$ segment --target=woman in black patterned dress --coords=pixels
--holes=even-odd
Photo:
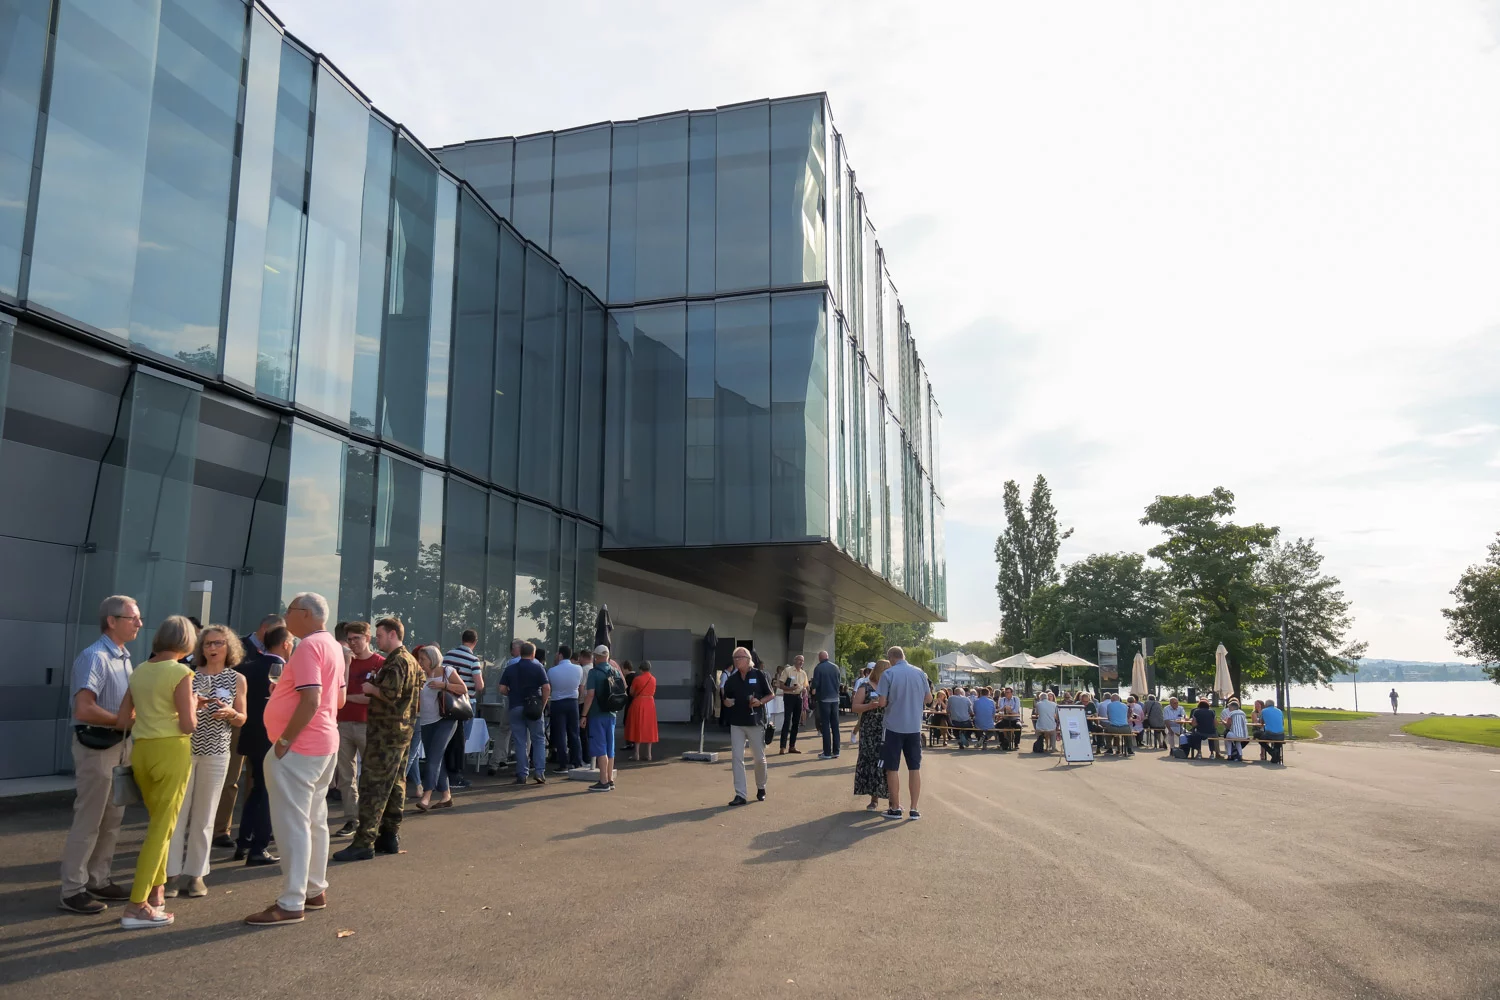
[[[875,704],[875,694],[880,678],[890,665],[889,660],[881,659],[877,663],[867,685],[863,685],[856,690],[852,706],[853,710],[859,717],[858,724],[859,740],[854,782],[854,795],[869,795],[868,811],[880,808],[880,800],[889,798],[886,773],[882,759],[884,740],[884,711]]]

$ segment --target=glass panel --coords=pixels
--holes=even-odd
[[[267,229],[265,271],[262,288],[256,380],[256,391],[282,399],[290,398],[292,361],[296,335],[297,308],[304,241],[309,139],[313,78],[313,62],[287,42],[282,45],[272,168],[272,195]]]
[[[50,0],[0,0],[0,39],[4,39],[0,63],[0,293],[17,296],[27,208],[29,201],[38,113],[47,42]]]
[[[883,455],[883,409],[877,383],[867,370],[864,375],[864,422],[863,459],[865,468],[866,542],[869,567],[878,575],[885,576],[886,558],[886,517],[884,504]]]
[[[516,141],[512,211],[512,220],[521,235],[544,249],[550,248],[553,156],[553,135],[546,134]]]
[[[556,325],[554,329],[552,345],[552,388],[544,405],[552,410],[549,422],[550,438],[550,476],[548,480],[546,498],[553,505],[559,505],[563,475],[562,465],[565,452],[563,441],[564,424],[567,332],[569,324],[569,295],[574,286],[558,271],[556,278]]]
[[[521,399],[518,489],[532,496],[550,501],[554,498],[558,457],[553,448],[553,425],[558,416],[554,387],[566,302],[559,299],[559,277],[555,266],[534,249],[528,248],[526,258],[524,311],[525,321],[520,393]]]
[[[610,303],[628,303],[634,300],[636,283],[635,250],[636,246],[638,135],[637,125],[617,125],[613,127],[609,251],[608,299]]]
[[[223,370],[225,376],[246,386],[255,385],[263,282],[267,273],[265,267],[282,40],[279,30],[258,10],[250,15],[250,42],[246,75],[239,180]]]
[[[715,229],[717,158],[717,116],[713,114],[691,115],[690,124],[688,237],[688,293],[694,295],[713,293],[715,289]]]
[[[899,337],[900,317],[896,291],[884,266],[884,258],[882,253],[882,303],[881,307],[882,357],[881,382],[888,398],[888,404],[894,412],[899,413],[901,404],[901,367]]]
[[[359,300],[361,233],[370,115],[361,100],[347,90],[325,67],[320,66],[316,94],[316,120],[309,191],[307,234],[296,371],[296,402],[342,422],[351,409],[355,326]]]
[[[610,128],[606,126],[557,136],[555,144],[555,163],[552,194],[551,254],[566,270],[591,289],[605,289],[607,279],[610,185]]]
[[[471,185],[496,214],[503,218],[510,218],[514,141],[508,139],[500,141],[470,144],[447,151],[442,156],[444,163]]]
[[[499,292],[497,315],[498,325],[496,344],[491,446],[491,481],[510,490],[516,488],[523,347],[525,272],[526,252],[523,244],[508,227],[502,226],[500,231]]]
[[[769,254],[769,108],[765,104],[718,113],[717,128],[716,249],[716,287],[720,292],[767,287],[770,275]]]
[[[28,299],[208,373],[216,372],[231,180],[237,127],[245,12],[238,0],[212,0],[190,5],[173,0],[146,6],[103,0],[60,0],[44,162],[39,193]]]
[[[715,534],[717,542],[744,542],[768,540],[771,536],[770,303],[766,296],[717,302],[715,347],[716,411],[715,415],[717,516]]]
[[[371,434],[375,433],[378,405],[380,350],[387,274],[394,136],[392,130],[372,115],[368,120],[367,153],[362,195],[360,257],[350,414],[349,420],[351,427]]]
[[[823,201],[826,227],[826,271],[835,307],[842,308],[844,275],[842,245],[842,183],[843,173],[840,137],[834,128],[830,111],[825,101],[823,107],[826,141],[825,149],[826,191]]]
[[[287,491],[293,422],[284,418],[278,426],[269,451],[265,472],[255,497],[247,541],[243,575],[232,599],[238,610],[237,621],[242,632],[254,630],[264,615],[281,609],[281,583],[286,535]]]
[[[580,378],[580,416],[578,482],[578,512],[598,520],[601,515],[601,491],[603,472],[603,446],[605,406],[605,311],[591,296],[584,296]]]
[[[561,482],[560,505],[567,510],[578,510],[579,458],[579,415],[583,330],[583,293],[577,285],[570,283],[567,285],[566,352],[564,364],[558,366],[562,382],[561,391],[555,399],[561,404],[561,414],[558,422],[561,434],[560,469]]]
[[[574,621],[574,649],[591,648],[594,644],[595,625],[598,611],[597,599],[599,532],[594,526],[580,523],[577,527],[577,567],[575,584]]]
[[[512,633],[512,617],[515,577],[515,538],[516,504],[512,498],[492,493],[489,497],[489,514],[487,544],[487,577],[484,627],[481,631],[489,656],[498,659],[503,657],[508,649]]]
[[[515,639],[547,645],[552,624],[551,610],[554,603],[555,579],[552,575],[555,562],[553,550],[555,531],[555,517],[545,510],[526,503],[518,503],[517,508],[515,572],[515,621],[513,635]]]
[[[424,447],[427,454],[441,458],[446,457],[449,367],[452,338],[452,316],[454,289],[454,260],[456,233],[457,186],[449,177],[438,175],[433,260],[431,317],[429,329]]]
[[[492,402],[495,398],[493,382],[498,280],[499,227],[473,196],[465,192],[461,198],[457,271],[457,309],[454,327],[454,357],[449,448],[450,464],[488,480],[491,452]]]
[[[397,141],[389,273],[383,336],[380,434],[413,450],[423,449],[430,313],[432,305],[433,246],[436,205],[436,170],[423,154],[404,135]]]
[[[95,547],[85,558],[82,608],[86,619],[103,598],[112,594],[129,594],[137,600],[145,624],[131,648],[138,662],[149,655],[152,634],[163,617],[181,612],[186,591],[187,551],[201,394],[195,387],[138,368],[129,379],[113,439],[100,466],[87,541]]]
[[[825,278],[826,238],[824,226],[825,143],[821,97],[771,106],[771,284],[784,285],[821,281]]]
[[[628,440],[621,498],[621,517],[634,544],[651,545],[683,544],[686,353],[685,349],[685,307],[681,303],[634,310],[634,330],[628,406]]]
[[[488,520],[488,494],[455,478],[448,481],[444,526],[443,563],[442,649],[458,646],[463,630],[470,628],[482,630],[485,611],[486,535]]]
[[[634,300],[642,301],[683,295],[686,290],[688,189],[688,116],[677,116],[639,124],[636,220],[636,284]]]
[[[553,653],[563,644],[572,645],[574,638],[574,608],[576,572],[576,547],[577,523],[568,518],[561,518],[560,523],[560,541],[557,558],[558,568],[558,588],[557,627],[551,638]]]
[[[381,454],[376,506],[373,616],[395,616],[407,626],[408,646],[440,641],[439,616],[442,557],[443,476],[387,454]]]
[[[685,466],[685,545],[711,545],[715,539],[715,402],[716,390],[715,367],[715,306],[713,302],[689,303],[687,310],[686,343],[687,375],[686,383]]]
[[[612,310],[607,316],[606,405],[604,463],[603,519],[609,545],[627,544],[631,527],[623,522],[624,508],[622,501],[628,471],[632,464],[630,450],[632,438],[628,425],[633,404],[634,358],[634,325],[633,310]]]
[[[329,601],[331,621],[345,620],[338,603],[342,570],[340,550],[341,498],[343,490],[344,443],[303,423],[293,423],[286,501],[285,543],[279,607],[284,608],[296,594],[310,591],[322,595]]]
[[[860,269],[862,290],[861,337],[860,342],[873,373],[879,378],[882,368],[880,339],[879,335],[881,280],[874,231],[868,220],[861,215],[862,249]],[[863,213],[863,198],[861,198],[861,213]]]
[[[901,432],[892,414],[888,410],[885,414],[886,450],[886,463],[889,560],[887,578],[897,589],[905,589],[906,546],[905,519],[906,496],[904,490],[904,446]]]
[[[342,508],[338,546],[341,558],[339,601],[341,616],[346,620],[369,620],[371,611],[373,550],[373,532],[376,498],[376,452],[352,443],[345,448]]]
[[[826,295],[820,291],[777,297],[772,300],[771,367],[771,400],[772,448],[771,469],[772,537],[777,540],[828,536],[827,452],[828,446],[827,358]]]

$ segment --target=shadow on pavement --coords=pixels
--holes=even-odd
[[[98,924],[90,925],[83,933],[70,939],[36,943],[21,949],[13,949],[0,953],[0,986],[6,986],[32,979],[42,967],[50,974],[95,967],[146,954],[159,955],[221,940],[229,933],[255,931],[238,920],[180,930],[127,932],[120,929],[118,922],[119,909],[113,907],[100,918]],[[71,950],[38,952],[49,947],[75,945],[81,942],[93,942]],[[75,934],[79,927],[57,932],[61,935]]]
[[[550,839],[556,841],[579,839],[596,835],[608,835],[631,834],[657,830],[676,824],[703,821],[727,812],[727,807],[704,807],[696,809],[631,819],[612,820],[573,831],[553,835]]]
[[[860,810],[838,813],[776,831],[759,834],[751,840],[750,848],[762,852],[759,856],[744,859],[746,864],[761,864],[808,860],[829,855],[855,846],[867,838],[883,830],[900,828],[905,823],[884,820],[876,813]]]

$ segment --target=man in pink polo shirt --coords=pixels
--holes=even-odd
[[[272,926],[303,921],[305,910],[327,907],[326,872],[329,850],[326,795],[336,767],[339,738],[336,713],[344,705],[347,684],[343,649],[325,628],[329,613],[327,601],[316,593],[299,593],[287,604],[286,627],[301,639],[271,693],[264,711],[265,729],[273,744],[265,759],[264,770],[274,832],[285,875],[283,893],[273,905],[246,918],[247,925]]]

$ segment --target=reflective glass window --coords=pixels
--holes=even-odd
[[[901,432],[892,413],[885,411],[885,428],[889,563],[886,577],[898,590],[906,587],[906,548],[905,513],[907,502],[904,486],[905,455]]]
[[[488,523],[488,494],[455,478],[447,483],[446,510],[444,520],[442,598],[442,649],[458,646],[463,630],[471,628],[481,632],[485,619],[486,538]]]
[[[516,141],[512,206],[512,222],[523,236],[544,249],[550,248],[551,232],[552,182],[553,162],[553,135],[545,134]]]
[[[246,13],[238,0],[168,1],[144,6],[101,0],[59,0],[45,155],[39,192],[28,299],[210,374],[218,371],[218,346]]]
[[[289,470],[286,482],[285,542],[279,607],[284,608],[296,594],[310,591],[324,596],[330,602],[330,620],[344,620],[338,601],[341,591],[342,563],[340,549],[341,505],[345,444],[332,436],[300,422],[293,425]]]
[[[821,97],[770,106],[771,145],[770,158],[771,182],[771,284],[788,285],[825,280],[826,238],[824,224],[825,174],[825,143]]]
[[[613,126],[609,250],[608,301],[612,303],[628,303],[634,301],[636,282],[636,200],[638,149],[638,127],[633,124]]]
[[[722,300],[716,304],[715,369],[716,393],[715,422],[716,538],[718,542],[766,541],[771,537],[770,300],[763,296],[741,299]]]
[[[523,304],[525,291],[526,250],[511,228],[502,226],[500,231],[499,292],[497,311],[498,328],[496,343],[491,445],[491,481],[509,489],[516,489],[517,459],[519,442],[524,320]]]
[[[451,464],[481,478],[488,478],[491,453],[491,441],[494,363],[498,278],[499,227],[473,196],[466,192],[461,196],[459,234],[450,429],[448,456]]]
[[[882,293],[881,312],[882,346],[881,355],[882,360],[881,381],[887,395],[889,405],[894,412],[899,413],[901,405],[900,314],[896,290],[884,265],[884,257],[882,253],[881,284]]]
[[[234,595],[240,628],[254,630],[262,616],[273,610],[281,610],[281,578],[286,538],[287,495],[293,422],[284,418],[279,423],[268,454],[265,471],[255,495],[247,540],[244,564],[245,571]]]
[[[487,573],[484,627],[479,630],[489,656],[498,659],[506,655],[512,635],[512,619],[515,578],[515,540],[516,502],[508,496],[492,493],[489,497],[489,516],[486,543]]]
[[[686,348],[687,360],[685,446],[685,545],[711,545],[715,539],[715,413],[717,388],[715,364],[716,308],[713,302],[694,302],[687,305]]]
[[[559,271],[556,276],[556,323],[552,351],[552,385],[547,404],[553,412],[549,423],[551,468],[545,496],[554,506],[560,503],[562,481],[564,477],[563,462],[565,456],[564,435],[566,402],[565,396],[566,354],[570,313],[570,292],[577,287]]]
[[[351,427],[371,434],[375,433],[378,404],[380,352],[388,260],[394,139],[394,132],[376,117],[370,115],[367,126],[366,159],[362,198],[358,290],[349,422]]]
[[[717,157],[717,114],[699,114],[691,116],[689,128],[688,231],[688,292],[693,295],[708,294],[715,290],[715,232]]]
[[[452,338],[452,314],[454,293],[457,199],[457,185],[446,176],[438,175],[433,252],[432,296],[428,348],[424,449],[431,456],[446,457],[449,370]]]
[[[771,300],[771,536],[777,540],[828,536],[827,452],[828,448],[827,359],[827,333],[824,292],[777,296]]]
[[[380,435],[419,452],[424,445],[423,429],[426,409],[428,346],[432,290],[437,173],[431,162],[403,135],[398,141],[394,177],[394,195],[385,324],[382,336],[382,365]]]
[[[555,266],[536,250],[529,248],[526,253],[523,354],[521,368],[518,469],[517,488],[524,493],[548,501],[555,499],[556,471],[559,457],[553,447],[553,424],[559,417],[554,390],[561,349],[566,303],[560,295],[559,276]]]
[[[440,641],[439,618],[442,563],[443,476],[388,454],[381,454],[378,480],[374,554],[373,616],[395,616],[407,625],[408,646]]]
[[[873,375],[866,373],[864,380],[864,426],[863,455],[866,479],[866,542],[869,566],[877,575],[886,576],[886,519],[883,469],[884,455],[884,430],[883,409],[878,386]]]
[[[0,0],[0,39],[4,39],[0,65],[0,293],[17,296],[27,208],[29,200],[42,78],[47,45],[50,0]]]
[[[823,200],[824,210],[826,258],[825,267],[835,308],[842,308],[844,271],[842,261],[842,248],[843,238],[841,218],[842,202],[841,190],[843,173],[840,137],[834,128],[829,106],[825,102],[823,106],[825,142],[825,168],[826,186]]]
[[[603,448],[605,405],[605,311],[591,296],[584,296],[584,300],[580,365],[578,495],[578,511],[586,516],[598,519],[601,515],[601,493],[603,474]]]
[[[687,253],[689,121],[686,115],[639,123],[638,130],[636,231],[636,302],[684,295],[686,288]]]
[[[716,287],[720,292],[766,287],[770,278],[769,245],[770,185],[769,164],[769,108],[766,104],[719,112],[717,127],[716,238]]]
[[[282,33],[260,11],[250,11],[250,42],[245,78],[241,154],[223,368],[225,377],[246,386],[255,385],[267,243],[282,44]]]
[[[570,518],[560,518],[559,522],[560,540],[557,552],[557,607],[556,616],[557,626],[551,637],[552,651],[556,652],[558,646],[565,644],[572,646],[575,632],[574,615],[575,610],[577,523]]]
[[[682,544],[683,532],[685,419],[684,412],[686,371],[684,304],[635,309],[632,314],[634,328],[627,407],[628,435],[621,498],[621,516],[635,544]]]
[[[338,547],[341,557],[339,596],[340,617],[346,620],[360,619],[368,620],[371,615],[373,550],[373,530],[377,491],[377,455],[373,450],[351,443],[344,448],[342,515],[339,525]]]
[[[633,404],[635,371],[634,358],[634,328],[633,309],[612,310],[607,314],[606,404],[604,464],[603,522],[608,533],[607,542],[612,545],[627,544],[631,535],[630,526],[624,523],[625,509],[622,503],[632,456],[627,452],[633,438],[628,425]]]
[[[561,379],[561,390],[555,399],[561,408],[559,423],[561,435],[561,460],[559,469],[561,480],[560,505],[567,510],[578,510],[579,459],[580,393],[582,373],[583,325],[583,293],[576,284],[569,283],[567,287],[566,346],[564,362],[558,366]]]
[[[554,623],[553,611],[556,603],[555,555],[556,517],[546,510],[524,502],[517,504],[515,563],[515,605],[513,638],[546,646],[549,642],[549,635]]]
[[[344,420],[351,406],[355,328],[359,299],[361,232],[370,116],[364,103],[344,86],[326,67],[320,64],[316,92],[316,121],[309,188],[306,245],[296,370],[296,402],[335,419]]]
[[[591,648],[594,644],[595,627],[598,611],[597,585],[598,581],[598,556],[600,537],[598,529],[591,525],[580,523],[577,528],[576,572],[574,594],[574,649]]]
[[[603,289],[606,284],[607,269],[610,190],[610,127],[602,127],[556,135],[552,193],[551,255],[570,273],[591,289]]]
[[[472,143],[446,151],[442,155],[443,162],[471,185],[496,214],[503,218],[510,218],[514,140],[507,139],[492,142]]]

